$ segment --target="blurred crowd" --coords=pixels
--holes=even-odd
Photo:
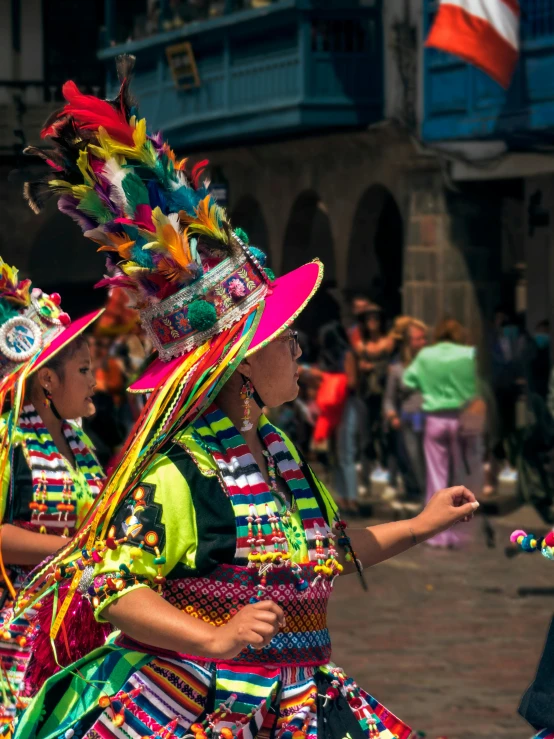
[[[545,519],[550,520],[554,490],[551,457],[554,446],[554,377],[551,366],[549,322],[543,320],[531,335],[524,329],[524,320],[499,307],[487,336],[475,347],[466,328],[454,319],[443,320],[431,328],[412,316],[387,317],[380,306],[361,294],[351,299],[349,321],[342,321],[338,302],[329,290],[323,290],[314,312],[318,319],[316,330],[299,331],[303,352],[299,399],[273,412],[274,420],[291,435],[307,457],[323,464],[342,510],[356,514],[366,499],[383,499],[414,513],[435,491],[450,484],[464,484],[482,498],[511,490],[534,502]],[[457,541],[446,536],[434,543],[455,547]]]
[[[554,386],[548,321],[539,322],[532,334],[525,329],[525,319],[499,307],[487,334],[476,348],[466,328],[454,319],[443,320],[431,328],[412,316],[387,317],[381,307],[362,294],[351,299],[348,320],[343,320],[334,288],[323,288],[314,298],[298,331],[302,350],[299,398],[270,412],[273,421],[289,435],[307,458],[320,464],[342,510],[355,516],[366,501],[382,500],[406,513],[415,513],[435,491],[450,484],[464,484],[481,497],[515,493],[534,504],[545,520],[554,523]],[[97,385],[97,415],[86,422],[86,429],[96,446],[102,465],[109,467],[127,437],[144,403],[144,397],[125,392],[149,356],[152,348],[126,298],[114,291],[106,312],[90,341]],[[448,535],[437,543],[455,545]]]
[[[88,338],[96,383],[95,404],[97,410],[94,417],[84,420],[84,428],[94,444],[98,458],[105,470],[112,464],[130,432],[143,407],[145,400],[144,396],[127,392],[127,388],[140,373],[152,352],[151,342],[141,328],[137,312],[129,307],[127,295],[121,290],[112,290],[105,312],[95,326],[94,332]]]

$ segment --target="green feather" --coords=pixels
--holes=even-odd
[[[139,205],[149,204],[149,198],[147,189],[140,177],[133,172],[129,172],[122,181],[122,185],[127,201],[126,212],[129,217],[134,217],[136,210]]]
[[[96,192],[94,190],[90,189],[82,198],[77,208],[101,224],[113,221],[114,215],[111,210],[107,208]]]
[[[19,311],[9,304],[9,302],[3,299],[0,299],[0,325],[4,324],[7,320],[20,314]]]

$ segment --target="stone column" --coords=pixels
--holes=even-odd
[[[410,201],[405,260],[404,311],[420,318],[432,326],[445,317],[454,317],[470,330],[473,341],[479,343],[484,334],[485,323],[490,318],[499,299],[499,280],[501,272],[501,195],[494,183],[470,184],[456,191],[446,189],[440,172],[426,172],[413,175]]]

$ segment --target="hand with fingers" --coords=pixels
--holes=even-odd
[[[277,604],[270,600],[267,600],[245,606],[225,625],[216,629],[214,649],[219,659],[230,659],[238,655],[245,647],[250,646],[256,649],[260,649],[268,645],[279,630],[285,626],[285,617],[283,611]]]
[[[435,493],[419,516],[426,534],[430,537],[445,531],[457,523],[470,521],[479,505],[473,493],[462,485],[441,490]]]

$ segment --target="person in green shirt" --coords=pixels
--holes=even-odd
[[[426,499],[430,500],[435,490],[448,486],[452,474],[452,481],[458,484],[465,483],[474,491],[482,488],[483,465],[481,455],[481,440],[478,434],[464,436],[461,425],[461,413],[477,396],[477,373],[475,348],[466,344],[466,332],[458,321],[448,318],[437,326],[434,345],[422,349],[403,375],[403,382],[409,388],[419,390],[423,397],[422,408],[426,415],[425,423],[424,446],[426,469]],[[455,548],[461,544],[460,536],[452,529],[428,540],[428,545]]]

